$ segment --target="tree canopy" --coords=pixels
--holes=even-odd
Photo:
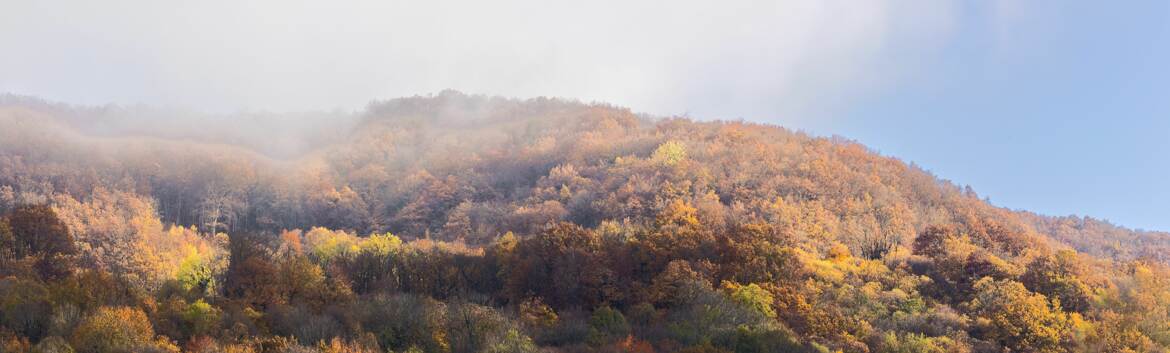
[[[811,136],[770,125],[638,115],[622,108],[545,98],[518,100],[448,93],[375,102],[363,112],[341,116],[306,149],[279,154],[225,125],[204,132],[164,131],[151,135],[127,128],[135,109],[71,107],[30,100],[0,100],[0,133],[0,352],[1042,352],[1158,352],[1170,350],[1170,234],[1125,229],[1085,217],[1050,217],[995,207],[966,187],[938,179],[918,166],[880,155],[851,140]]]

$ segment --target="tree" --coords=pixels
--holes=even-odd
[[[531,298],[520,303],[518,310],[520,321],[528,327],[539,329],[550,327],[558,323],[559,318],[555,311],[546,305],[538,298]]]
[[[873,200],[865,197],[865,206],[870,211],[855,217],[859,219],[852,224],[851,231],[855,233],[853,237],[860,255],[868,259],[874,260],[882,258],[902,244],[904,235],[912,232],[910,217],[911,212],[904,204],[884,205],[873,205]]]
[[[225,276],[224,289],[227,297],[244,299],[248,303],[254,305],[263,305],[279,302],[281,290],[277,287],[279,276],[279,268],[269,255],[257,236],[248,234],[236,234],[229,238],[229,264]]]
[[[1150,352],[1158,351],[1154,340],[1144,334],[1138,326],[1138,320],[1130,316],[1124,316],[1112,311],[1105,311],[1100,314],[1101,318],[1098,322],[1093,333],[1087,339],[1087,351],[1102,352],[1120,352],[1127,353]]]
[[[1028,291],[1023,284],[1010,280],[996,280],[988,277],[975,283],[975,297],[964,306],[974,316],[977,336],[1017,352],[1055,353],[1068,351],[1067,346],[1071,340],[1072,327],[1068,316],[1048,301],[1045,296]]]
[[[991,278],[997,280],[1014,279],[1019,275],[1020,271],[1018,267],[982,249],[978,249],[967,256],[963,264],[963,273],[959,281],[961,293],[965,294],[972,293],[972,289],[975,283],[984,278]]]
[[[534,237],[523,240],[518,244],[514,257],[515,268],[509,271],[508,288],[510,297],[518,301],[523,298],[538,296],[546,299],[551,306],[558,308],[585,305],[597,305],[609,299],[614,293],[604,286],[611,275],[598,253],[600,246],[600,239],[591,231],[570,223],[561,223],[550,227]]]
[[[142,351],[152,347],[157,348],[161,346],[154,341],[154,332],[153,328],[144,312],[136,308],[122,307],[102,307],[82,321],[74,331],[71,341],[74,348],[83,353],[114,353]]]
[[[352,286],[356,293],[366,293],[376,289],[391,290],[398,288],[397,277],[395,266],[399,259],[402,243],[400,239],[392,234],[387,233],[382,235],[371,235],[360,242],[357,253],[344,259],[341,266],[345,268]]]
[[[445,330],[447,315],[443,304],[428,297],[406,294],[389,295],[385,294],[375,294],[355,304],[358,308],[359,320],[364,329],[374,334],[381,347],[396,352],[406,351],[413,346],[429,352],[449,351],[450,347]]]
[[[800,255],[794,247],[782,245],[782,240],[773,240],[767,227],[751,227],[741,226],[729,236],[719,238],[717,252],[720,259],[719,277],[742,283],[773,283],[789,285],[796,285],[807,277],[809,271],[801,260]]]
[[[24,258],[18,258],[16,254],[17,246],[17,240],[6,218],[0,216],[0,276],[4,276],[9,275],[23,277],[31,277],[36,276],[31,261],[24,261]]]
[[[790,331],[779,328],[767,327],[750,327],[745,325],[736,328],[735,333],[726,335],[718,340],[719,345],[729,347],[736,353],[765,353],[815,352],[819,351],[803,345],[798,342]]]
[[[7,218],[8,224],[11,230],[13,245],[10,251],[14,259],[31,259],[38,273],[42,278],[51,279],[61,278],[72,272],[74,256],[77,252],[68,228],[57,216],[53,209],[46,205],[18,206]]]
[[[689,302],[700,294],[695,292],[697,288],[709,288],[712,284],[703,275],[693,269],[690,263],[684,260],[675,260],[666,265],[666,269],[657,275],[646,292],[647,300],[662,307],[671,307]]]
[[[776,318],[777,314],[773,308],[773,303],[774,299],[770,292],[756,284],[741,285],[735,282],[723,281],[722,288],[726,294],[734,301],[745,307],[758,312],[768,318]]]
[[[299,306],[305,306],[317,312],[330,303],[350,294],[347,286],[329,279],[325,275],[321,267],[311,262],[305,257],[297,257],[281,262],[274,285],[280,303],[289,303]]]
[[[658,146],[651,155],[651,159],[666,166],[673,166],[686,159],[687,155],[685,146],[678,141],[670,140]]]
[[[0,265],[16,260],[16,253],[17,241],[6,218],[0,217]]]
[[[38,341],[48,333],[50,317],[52,313],[52,303],[49,299],[49,292],[43,285],[31,280],[16,278],[5,278],[0,280],[0,329],[5,328],[18,334]]]
[[[188,340],[196,337],[215,334],[222,316],[222,311],[200,299],[190,304],[179,297],[173,297],[160,304],[156,312],[151,314],[154,319],[154,327],[159,334],[163,334],[175,339]]]
[[[734,334],[739,327],[759,327],[773,321],[758,310],[735,301],[724,293],[697,282],[689,282],[689,286],[695,286],[685,290],[695,295],[667,311],[667,322],[666,326],[669,336],[673,339],[685,345],[693,345],[711,343],[717,338],[730,334]]]
[[[487,349],[493,345],[495,340],[502,332],[507,331],[509,324],[504,317],[490,307],[468,303],[453,303],[447,306],[447,331],[452,353],[471,353],[480,352]]]
[[[1093,293],[1090,288],[1079,277],[1086,271],[1083,264],[1079,260],[1075,251],[1069,250],[1062,250],[1055,254],[1038,257],[1029,264],[1021,280],[1028,289],[1059,300],[1062,308],[1066,311],[1075,312],[1084,312],[1090,308]]]
[[[884,335],[878,352],[883,353],[947,353],[964,352],[966,347],[963,347],[950,338],[942,337],[928,337],[924,335],[912,333],[900,335],[891,332]]]
[[[594,310],[589,320],[589,332],[587,340],[594,345],[598,345],[605,344],[624,337],[629,333],[630,328],[624,316],[621,312],[607,306],[603,306]]]
[[[531,353],[539,351],[530,337],[526,336],[518,329],[512,328],[506,330],[503,334],[496,337],[489,343],[485,351],[488,353]]]
[[[42,340],[34,346],[32,352],[37,353],[73,353],[76,351],[69,344],[68,342],[61,337],[57,336],[51,336]]]
[[[955,236],[955,230],[949,226],[944,226],[932,225],[927,227],[917,236],[913,242],[913,253],[931,258],[937,258],[943,256],[946,252],[946,240]]]
[[[717,249],[715,233],[699,220],[697,209],[688,202],[681,199],[673,199],[665,203],[654,219],[655,230],[645,235],[638,244],[645,255],[650,272],[660,271],[672,260],[679,259],[695,261],[713,258]]]

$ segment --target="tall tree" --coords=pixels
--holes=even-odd
[[[13,246],[10,252],[13,259],[28,259],[32,261],[37,271],[43,278],[50,279],[60,278],[70,273],[73,269],[74,256],[77,252],[71,235],[67,227],[57,216],[51,207],[44,205],[19,206],[6,218],[11,229]]]

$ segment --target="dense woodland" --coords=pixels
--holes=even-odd
[[[362,112],[208,115],[135,107],[76,107],[9,95],[0,102],[0,352],[1036,352],[1170,352],[1170,234],[1129,230],[1092,218],[1046,216],[994,207],[970,189],[937,178],[919,167],[874,152],[851,140],[810,136],[771,125],[642,116],[621,108],[553,99],[514,100],[444,92],[437,95],[375,102]]]

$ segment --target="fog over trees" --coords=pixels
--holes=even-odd
[[[1048,352],[1160,352],[1170,350],[1170,234],[1126,229],[1089,217],[1053,217],[993,206],[968,187],[941,180],[921,167],[873,151],[852,140],[812,136],[767,124],[648,116],[610,105],[549,98],[513,99],[448,92],[373,102],[360,112],[210,114],[150,107],[74,106],[19,96],[0,96],[0,352]]]

